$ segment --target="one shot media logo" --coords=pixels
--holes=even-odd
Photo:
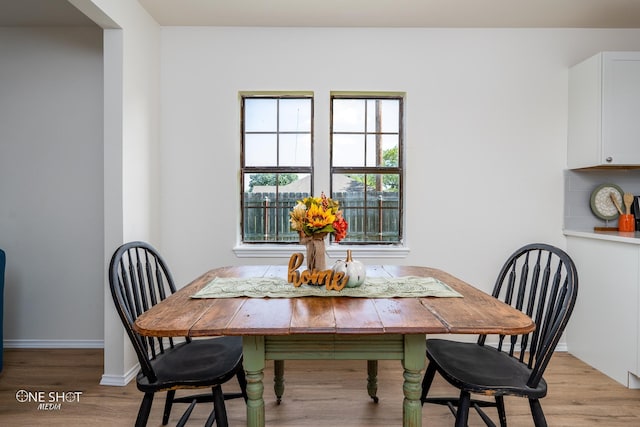
[[[74,403],[79,403],[82,393],[81,391],[33,391],[21,389],[16,392],[15,396],[17,402],[35,404],[37,410],[50,411],[57,411],[61,410],[64,404]]]

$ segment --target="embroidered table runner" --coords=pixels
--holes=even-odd
[[[344,288],[340,291],[327,290],[325,286],[308,285],[304,284],[299,287],[295,287],[282,278],[224,278],[216,277],[203,288],[191,297],[194,298],[231,298],[235,297],[272,298],[286,298],[312,296],[336,296],[374,298],[412,297],[463,297],[457,292],[444,283],[432,277],[405,276],[405,277],[392,278],[374,277],[366,279],[364,284],[355,288]]]

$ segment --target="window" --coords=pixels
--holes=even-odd
[[[402,137],[403,99],[401,95],[378,96],[358,95],[333,93],[331,97],[331,197],[341,203],[343,214],[349,225],[348,235],[342,242],[352,244],[377,243],[393,244],[402,242],[402,200],[403,156]]]
[[[310,195],[313,188],[313,100],[312,94],[293,95],[268,94],[264,95],[241,95],[241,123],[242,135],[241,168],[242,194],[241,201],[242,241],[251,243],[260,242],[297,242],[299,237],[295,231],[290,230],[289,219],[289,212],[298,200]]]
[[[316,165],[323,168],[321,177],[328,180],[329,195],[340,203],[343,214],[349,225],[347,237],[339,244],[402,244],[403,148],[403,94],[353,94],[341,92],[331,94],[327,144],[318,148],[329,152],[329,164]],[[243,243],[299,243],[298,233],[290,229],[289,213],[297,201],[314,194],[314,102],[313,93],[259,93],[241,94],[241,234]]]

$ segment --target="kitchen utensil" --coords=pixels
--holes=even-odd
[[[630,193],[624,193],[623,198],[624,203],[626,208],[626,214],[629,215],[631,214],[631,204],[632,206],[634,200],[634,196]]]
[[[620,215],[623,215],[623,212],[619,203],[617,199],[613,193],[610,193],[610,197]]]

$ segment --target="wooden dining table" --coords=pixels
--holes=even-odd
[[[188,336],[193,337],[242,336],[244,363],[247,380],[247,427],[261,427],[265,425],[265,412],[263,374],[267,359],[276,361],[275,389],[278,400],[283,393],[282,368],[285,360],[367,360],[369,369],[368,388],[370,396],[376,399],[375,371],[377,360],[400,360],[403,368],[403,426],[420,427],[422,423],[420,395],[422,373],[425,367],[426,334],[497,334],[514,335],[532,331],[536,327],[530,317],[442,270],[415,266],[367,266],[366,277],[403,277],[408,276],[433,277],[459,293],[462,297],[365,298],[341,297],[338,291],[331,297],[259,298],[244,297],[195,299],[191,297],[217,277],[256,278],[287,277],[287,266],[257,265],[224,267],[210,270],[143,314],[136,320],[135,327],[140,334],[148,336]]]

